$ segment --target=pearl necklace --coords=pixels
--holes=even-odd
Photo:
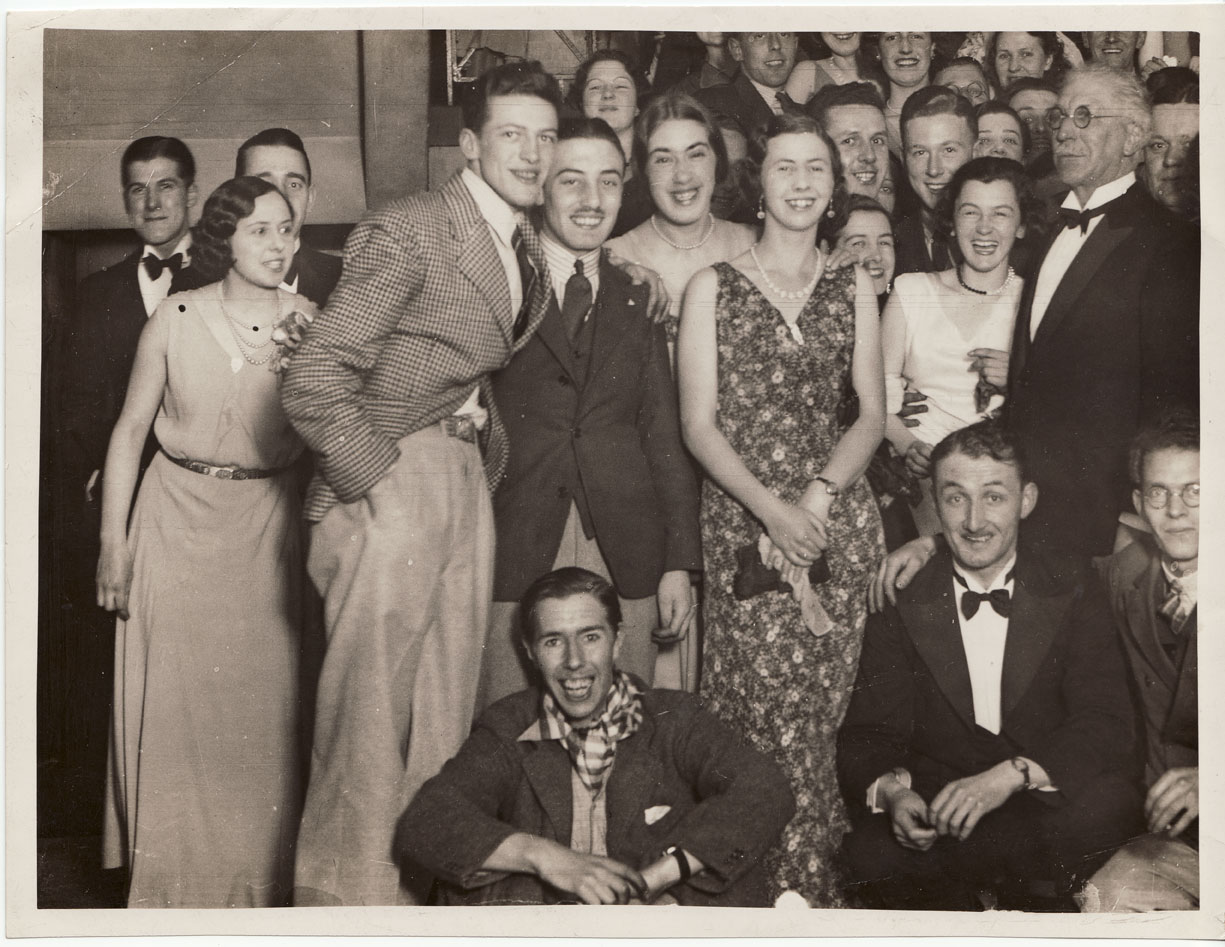
[[[786,301],[806,300],[810,296],[822,273],[822,252],[817,248],[817,260],[813,277],[806,286],[796,291],[784,291],[775,285],[758,259],[756,252],[756,244],[750,250],[750,254],[768,288],[778,297]]]
[[[707,212],[708,224],[705,233],[698,242],[690,245],[684,245],[676,243],[663,233],[656,222],[654,213],[649,219],[656,234],[666,243],[675,249],[683,251],[693,250],[701,247],[707,243],[715,228],[715,220],[712,213]]]
[[[255,345],[244,341],[238,333],[237,326],[245,328],[245,324],[234,319],[229,313],[225,305],[224,292],[218,294],[222,311],[226,318],[231,334],[239,348],[239,352],[245,361],[254,366],[264,365],[276,354],[277,350],[275,346],[263,357],[257,359],[248,354],[248,350],[252,352],[258,351],[274,344],[271,337],[259,344]],[[275,323],[281,320],[281,303],[280,294],[277,293],[277,315]]]
[[[961,273],[961,265],[958,265],[955,270],[958,281],[962,288],[977,295],[986,296],[998,296],[1003,294],[1012,283],[1016,275],[1013,268],[1009,265],[1007,276],[1001,286],[994,290],[980,290],[970,286],[963,279]]]

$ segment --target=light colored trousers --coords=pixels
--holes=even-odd
[[[308,570],[324,600],[327,647],[319,682],[309,785],[296,853],[294,904],[378,905],[419,903],[425,893],[422,879],[402,879],[391,849],[397,821],[421,785],[457,753],[468,734],[477,692],[492,584],[494,539],[492,511],[479,448],[433,426],[400,439],[401,456],[389,472],[359,501],[334,506],[312,530]]]
[[[1199,908],[1199,856],[1196,850],[1179,839],[1159,834],[1148,834],[1130,842],[1113,855],[1109,861],[1091,877],[1076,899],[1083,913],[1110,913],[1191,910]]]

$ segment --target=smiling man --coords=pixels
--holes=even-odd
[[[366,215],[347,240],[343,277],[291,360],[282,389],[285,411],[317,459],[305,512],[312,526],[308,570],[324,601],[327,647],[319,682],[310,783],[297,848],[295,904],[413,904],[425,886],[403,886],[390,850],[396,820],[416,791],[463,744],[476,700],[492,581],[494,541],[490,492],[506,468],[506,434],[492,399],[488,375],[506,365],[543,319],[549,298],[547,265],[525,213],[538,204],[556,143],[559,92],[556,81],[535,62],[506,64],[481,75],[467,100],[459,143],[467,165],[440,189],[402,199]]]
[[[917,91],[908,98],[902,110],[903,158],[911,190],[917,201],[898,217],[895,229],[897,241],[897,274],[913,272],[939,272],[950,268],[953,262],[946,237],[936,229],[936,209],[942,195],[957,170],[971,158],[977,134],[977,123],[972,106],[964,97],[943,86],[928,86]]]
[[[482,706],[527,687],[529,666],[515,633],[517,602],[534,578],[549,568],[582,565],[612,580],[621,599],[621,667],[650,682],[656,656],[651,634],[670,641],[684,637],[696,610],[691,576],[702,569],[696,481],[682,446],[664,328],[642,318],[646,291],[609,263],[601,250],[613,227],[621,201],[625,160],[617,136],[602,119],[573,119],[562,122],[552,168],[545,182],[542,241],[553,290],[546,316],[534,337],[494,379],[494,394],[510,438],[510,465],[493,501],[498,542],[489,637],[485,652]]]
[[[521,599],[521,641],[541,682],[488,708],[456,757],[422,788],[399,822],[397,855],[441,879],[440,901],[465,904],[623,903],[764,906],[767,895],[760,859],[776,840],[795,809],[792,792],[781,770],[683,692],[651,689],[616,666],[622,643],[618,594],[606,580],[585,569],[561,568],[534,581]]]
[[[732,81],[726,84],[697,90],[694,94],[699,101],[719,114],[735,120],[751,136],[765,126],[773,115],[801,111],[800,106],[789,98],[784,89],[795,65],[798,46],[798,34],[793,32],[741,32],[729,34],[727,42],[732,59],[740,65],[740,71]]]
[[[876,200],[889,168],[889,153],[883,101],[875,86],[866,82],[855,82],[842,85],[832,84],[821,87],[803,110],[820,123],[838,149],[847,191]]]
[[[1135,73],[1137,62],[1137,53],[1144,44],[1147,37],[1146,31],[1125,31],[1109,30],[1107,31],[1088,31],[1085,36],[1092,61],[1098,62],[1114,70]]]
[[[998,423],[987,420],[950,434],[931,453],[933,486],[945,543],[892,606],[869,618],[857,680],[838,742],[838,770],[844,792],[855,813],[844,843],[852,885],[870,906],[892,909],[976,910],[975,893],[998,877],[1011,882],[998,890],[1003,906],[1017,882],[1050,881],[1069,899],[1074,885],[1138,827],[1140,795],[1127,776],[1135,743],[1126,674],[1104,591],[1086,561],[1059,558],[1018,542],[1021,523],[1041,501],[1019,446]]]

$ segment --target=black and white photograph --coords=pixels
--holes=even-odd
[[[181,9],[8,14],[6,212],[6,867],[9,936],[243,933],[738,937],[900,935],[1222,938],[1225,744],[1212,724],[1225,645],[1199,630],[1199,561],[1220,562],[1220,533],[1200,535],[1201,427],[1221,422],[1214,299],[1221,299],[1223,11],[1217,6],[1108,7]],[[1205,582],[1206,614],[1221,615],[1221,591]]]

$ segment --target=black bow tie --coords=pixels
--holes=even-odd
[[[1005,618],[1009,618],[1011,603],[1011,597],[1009,591],[1005,588],[994,589],[989,592],[983,593],[970,590],[964,577],[954,570],[954,579],[965,589],[961,595],[960,606],[962,613],[967,620],[972,619],[977,613],[981,605],[984,601],[989,603],[998,615]],[[1005,579],[1006,583],[1012,580],[1013,575],[1011,571]]]
[[[1066,229],[1080,228],[1082,235],[1087,233],[1089,223],[1093,218],[1105,214],[1110,204],[1105,204],[1091,210],[1077,211],[1070,208],[1061,208],[1059,212]]]
[[[159,257],[153,253],[149,253],[142,258],[142,262],[149,276],[153,280],[159,279],[165,269],[169,269],[173,275],[178,273],[183,265],[183,253],[176,253],[165,259]]]

